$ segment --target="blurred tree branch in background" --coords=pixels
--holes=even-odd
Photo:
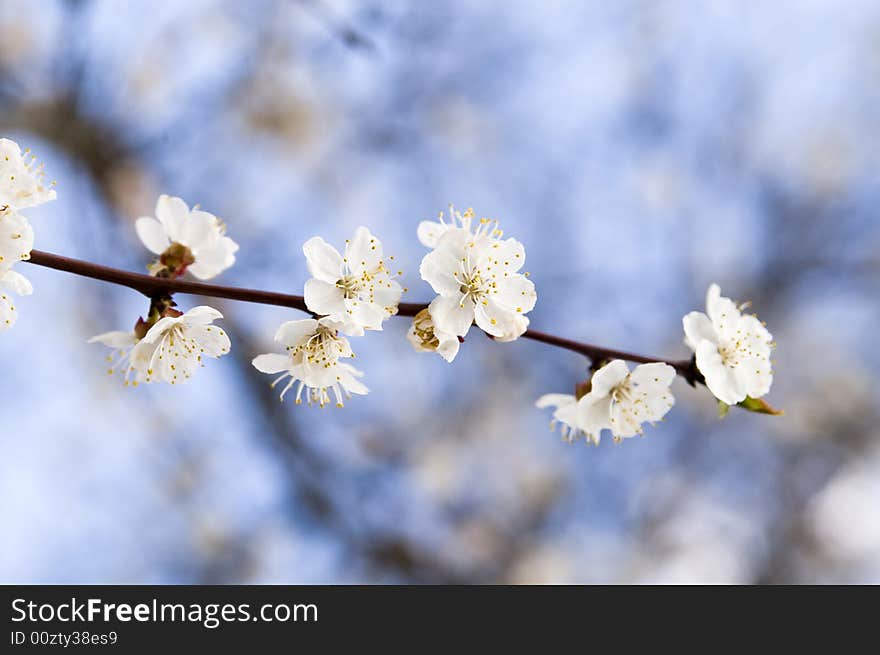
[[[571,7],[545,26],[533,10],[518,24],[514,7],[360,5],[312,0],[218,3],[206,9],[179,6],[173,20],[144,16],[142,27],[153,29],[145,53],[130,63],[94,34],[95,2],[61,2],[59,35],[34,69],[23,21],[14,23],[25,56],[12,51],[16,39],[0,35],[0,131],[27,133],[50,143],[82,178],[79,197],[99,196],[96,217],[77,205],[64,220],[86,226],[71,237],[90,260],[106,261],[107,234],[121,234],[140,207],[136,191],[173,183],[183,188],[210,180],[204,191],[219,214],[243,216],[236,228],[266,259],[290,260],[279,234],[323,231],[339,208],[355,215],[369,206],[396,207],[388,192],[360,186],[357,180],[392,170],[409,211],[438,177],[430,163],[441,159],[465,188],[537,225],[535,241],[545,238],[542,310],[590,336],[616,330],[638,338],[653,318],[629,311],[648,295],[679,317],[690,286],[701,286],[706,270],[723,270],[726,245],[742,240],[751,259],[735,261],[742,298],[752,300],[783,341],[778,381],[789,417],[774,427],[720,422],[682,389],[682,416],[631,451],[556,451],[553,438],[543,442],[546,462],[526,448],[536,434],[516,408],[534,393],[527,380],[556,381],[579,374],[585,363],[569,354],[528,350],[525,363],[475,349],[473,359],[506,383],[494,394],[472,383],[472,369],[460,368],[461,382],[422,378],[409,369],[379,378],[376,384],[420,389],[426,400],[400,403],[396,422],[377,414],[353,430],[341,420],[315,439],[309,418],[278,402],[251,368],[251,356],[262,349],[257,325],[238,306],[222,306],[233,348],[234,380],[249,438],[265,448],[283,473],[284,521],[292,533],[321,534],[337,549],[339,580],[434,583],[686,580],[781,582],[845,581],[874,542],[867,519],[838,530],[853,497],[869,497],[871,474],[860,468],[877,459],[876,353],[842,346],[857,320],[875,320],[878,276],[875,193],[861,182],[796,185],[779,164],[759,127],[772,119],[756,113],[767,80],[758,77],[771,61],[739,71],[728,48],[756,52],[753,32],[706,23],[697,39],[664,22],[666,7],[622,9],[617,33],[593,14],[582,20]],[[140,396],[155,418],[156,443],[141,465],[157,472],[154,481],[192,535],[193,551],[175,551],[168,567],[177,582],[245,582],[256,578],[264,553],[258,529],[272,517],[236,524],[213,520],[220,501],[206,491],[210,454],[149,396]],[[164,46],[198,37],[198,29],[215,30],[220,54],[186,78],[192,52],[173,59]],[[84,300],[69,330],[90,328],[96,314],[110,314],[100,300]],[[153,105],[138,94],[132,70],[169,90]],[[601,299],[624,317],[616,324],[582,310]],[[278,271],[256,254],[244,270],[258,281]],[[644,341],[649,352],[680,347],[674,332]],[[864,306],[865,317],[853,316],[831,302],[849,294]],[[524,62],[532,31],[546,31],[545,50]],[[560,110],[595,86],[600,91],[569,114]],[[321,198],[307,206],[288,206],[304,189]],[[735,224],[742,203],[760,218]],[[862,551],[845,541],[846,532],[863,534]],[[340,87],[365,102],[344,107]],[[833,157],[822,150],[820,172],[826,175]],[[700,62],[698,46],[723,55]],[[236,187],[255,210],[244,214]],[[877,162],[865,153],[861,166],[870,171]],[[694,186],[685,168],[696,158]],[[556,87],[573,95],[545,98]],[[275,224],[255,219],[264,213],[278,217]],[[332,64],[350,56],[350,69]],[[290,195],[267,197],[280,186]],[[250,156],[244,168],[229,163]],[[235,66],[220,56],[234,52]],[[523,172],[507,171],[514,159]]]

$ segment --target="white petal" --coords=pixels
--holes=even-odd
[[[423,221],[418,224],[417,233],[419,241],[427,248],[435,249],[440,239],[450,227],[435,221]]]
[[[343,378],[339,381],[343,388],[350,393],[358,395],[366,395],[370,390],[361,382],[356,378],[363,377],[363,373],[349,364],[341,363],[338,366],[340,370],[340,377]]]
[[[212,307],[206,306],[198,306],[185,312],[181,319],[191,325],[205,325],[209,324],[215,320],[222,319],[223,317],[222,313]]]
[[[86,343],[100,343],[112,348],[121,349],[133,346],[139,341],[133,332],[119,331],[111,331],[91,337]]]
[[[347,258],[349,266],[354,275],[358,275],[363,272],[372,272],[377,269],[382,258],[382,244],[370,232],[366,227],[361,226],[357,228],[354,235],[347,248]]]
[[[622,360],[617,359],[604,366],[594,373],[591,380],[591,393],[599,397],[608,395],[612,389],[624,380],[629,373],[628,365]]]
[[[382,307],[397,307],[404,291],[402,287],[396,280],[388,280],[386,281],[378,281],[372,295],[372,299],[374,303]]]
[[[315,332],[318,326],[318,321],[314,319],[301,319],[284,323],[278,329],[275,336],[275,341],[285,346],[296,347]]]
[[[182,228],[189,215],[189,208],[185,202],[180,198],[162,194],[157,202],[156,209],[156,218],[164,227],[168,237],[173,242],[179,242],[182,234]]]
[[[316,278],[312,278],[306,281],[304,288],[304,300],[309,310],[319,315],[333,315],[342,318],[346,310],[343,290],[332,283]]]
[[[503,337],[507,334],[511,334],[515,329],[517,314],[501,306],[493,299],[489,299],[484,302],[476,303],[474,310],[475,321],[480,329],[495,337]]]
[[[308,270],[312,276],[322,281],[334,284],[343,277],[343,265],[342,256],[329,244],[320,237],[312,237],[303,246],[303,252],[306,258]]]
[[[462,307],[457,299],[437,296],[428,308],[434,324],[440,331],[459,336],[465,336],[474,320],[474,314],[473,303],[468,302]]]
[[[704,339],[716,344],[718,343],[718,337],[710,319],[707,315],[701,312],[693,311],[684,316],[682,320],[685,337],[685,343],[691,350],[696,351],[697,345]]]
[[[140,217],[135,223],[136,232],[145,247],[155,254],[160,255],[170,246],[170,241],[164,226],[158,221],[151,217]]]
[[[534,283],[523,275],[516,274],[498,280],[497,287],[498,294],[493,297],[498,303],[510,310],[519,313],[527,313],[534,308],[537,298]]]
[[[580,428],[586,433],[594,437],[593,441],[598,443],[601,430],[611,428],[611,397],[606,394],[598,394],[592,391],[578,400],[577,422]]]
[[[675,400],[669,388],[676,375],[675,368],[663,363],[653,363],[637,366],[631,375],[631,379],[635,386],[633,392],[636,400],[640,401],[636,410],[641,414],[641,420],[651,422],[660,420],[674,405]]]
[[[671,366],[661,362],[656,363],[642,364],[635,367],[631,375],[631,380],[635,383],[642,387],[655,388],[668,388],[674,379],[676,374],[675,369]]]
[[[511,276],[521,269],[525,262],[525,249],[522,243],[513,238],[502,240],[494,240],[482,251],[489,263],[487,267],[501,279],[505,273]],[[481,261],[480,265],[487,265]]]
[[[186,333],[186,336],[196,340],[204,354],[216,358],[229,352],[231,348],[231,343],[229,337],[222,328],[212,325],[196,325],[189,328]]]
[[[286,355],[273,353],[262,354],[253,359],[252,364],[255,368],[261,372],[271,374],[276,374],[288,370],[290,366],[290,357]]]
[[[236,260],[234,253],[239,249],[238,244],[228,237],[222,237],[215,240],[207,247],[200,247],[192,251],[196,259],[195,263],[189,266],[188,270],[200,280],[207,280],[214,277],[234,264]]]
[[[773,381],[773,377],[770,366],[768,361],[765,365],[757,364],[753,366],[744,363],[742,373],[741,373],[746,390],[748,396],[752,398],[761,398],[769,392]]]
[[[353,301],[347,301],[346,303],[349,308],[349,319],[346,323],[353,323],[361,328],[380,331],[382,330],[382,321],[386,316],[384,309],[378,305],[363,302]]]
[[[553,393],[543,395],[536,401],[535,406],[538,408],[544,408],[552,406],[556,407],[560,407],[576,403],[577,401],[574,395],[568,394]]]
[[[458,353],[460,348],[460,342],[457,336],[451,335],[436,335],[439,340],[439,344],[437,348],[437,353],[441,355],[446,361],[451,363],[454,360]]]
[[[745,399],[746,391],[735,372],[723,364],[722,358],[716,346],[707,340],[703,340],[698,345],[696,352],[696,363],[699,370],[703,375],[706,381],[706,385],[715,397],[729,405],[734,405]]]
[[[719,339],[728,339],[734,336],[741,314],[735,303],[730,299],[726,297],[720,296],[720,289],[717,284],[712,284],[707,293],[707,313],[712,322]]]
[[[212,246],[215,241],[220,237],[219,230],[219,222],[215,216],[205,211],[194,209],[188,215],[186,219],[182,222],[179,237],[179,242],[194,251]]]
[[[463,282],[457,278],[456,274],[460,275],[461,260],[464,255],[463,250],[450,246],[440,247],[425,255],[420,265],[419,272],[422,279],[429,283],[435,292],[443,296],[456,297],[460,295],[460,288]],[[442,242],[446,243],[445,237]]]
[[[177,323],[181,322],[182,318],[180,317],[163,317],[156,322],[147,332],[138,344],[145,343],[155,343],[162,338],[167,330]]]
[[[15,263],[28,258],[34,242],[34,235],[33,228],[25,217],[7,208],[8,210],[0,212],[0,271],[7,270]]]
[[[515,340],[524,334],[527,330],[530,322],[528,317],[518,314],[517,314],[510,326],[505,326],[505,332],[503,335],[494,337],[496,342],[510,342]]]
[[[0,284],[8,288],[15,293],[22,296],[32,295],[33,291],[33,287],[29,280],[24,275],[12,270],[8,270],[0,279]]]

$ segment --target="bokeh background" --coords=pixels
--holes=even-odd
[[[733,298],[750,301],[777,337],[776,382],[768,399],[788,412],[783,419],[734,411],[721,422],[710,394],[676,380],[677,409],[643,438],[594,448],[563,443],[533,402],[541,393],[571,390],[587,360],[534,342],[497,345],[473,332],[453,365],[409,349],[402,319],[354,343],[372,393],[337,411],[282,405],[249,360],[272,349],[274,329],[297,313],[279,308],[211,301],[224,312],[234,351],[180,387],[126,388],[105,373],[104,349],[84,342],[94,333],[131,327],[148,302],[131,291],[24,264],[37,292],[18,302],[21,320],[0,338],[0,524],[0,581],[40,583],[390,583],[456,582],[769,583],[880,582],[880,409],[878,405],[880,246],[880,6],[875,0],[742,2],[409,2],[337,0],[171,1],[3,0],[0,4],[0,133],[34,149],[58,184],[58,201],[29,212],[40,249],[142,272],[150,259],[132,230],[135,217],[151,213],[159,193],[176,194],[224,218],[241,248],[237,264],[217,282],[299,293],[307,274],[299,246],[316,233],[338,244],[360,224],[370,226],[403,266],[408,301],[431,298],[417,271],[424,251],[415,238],[416,224],[453,203],[502,220],[507,233],[523,240],[539,295],[532,326],[582,340],[672,358],[684,358],[680,316],[699,307],[712,280]],[[181,296],[184,309],[203,300]]]

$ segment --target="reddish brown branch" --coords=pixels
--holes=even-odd
[[[182,293],[292,308],[310,313],[302,296],[265,291],[162,278],[120,270],[84,261],[40,251],[32,250],[28,261],[33,264],[127,287],[151,298],[164,294]],[[594,362],[612,359],[620,359],[640,363],[664,362],[674,367],[678,373],[692,383],[698,378],[692,360],[667,361],[661,358],[648,357],[580,342],[529,329],[523,337],[572,351],[588,357]],[[427,306],[419,303],[399,303],[397,316],[413,317]]]

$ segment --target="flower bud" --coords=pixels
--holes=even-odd
[[[418,352],[436,352],[449,362],[453,361],[459,349],[460,342],[458,337],[438,330],[433,321],[429,309],[425,307],[414,316],[412,325],[407,335],[409,341]]]

